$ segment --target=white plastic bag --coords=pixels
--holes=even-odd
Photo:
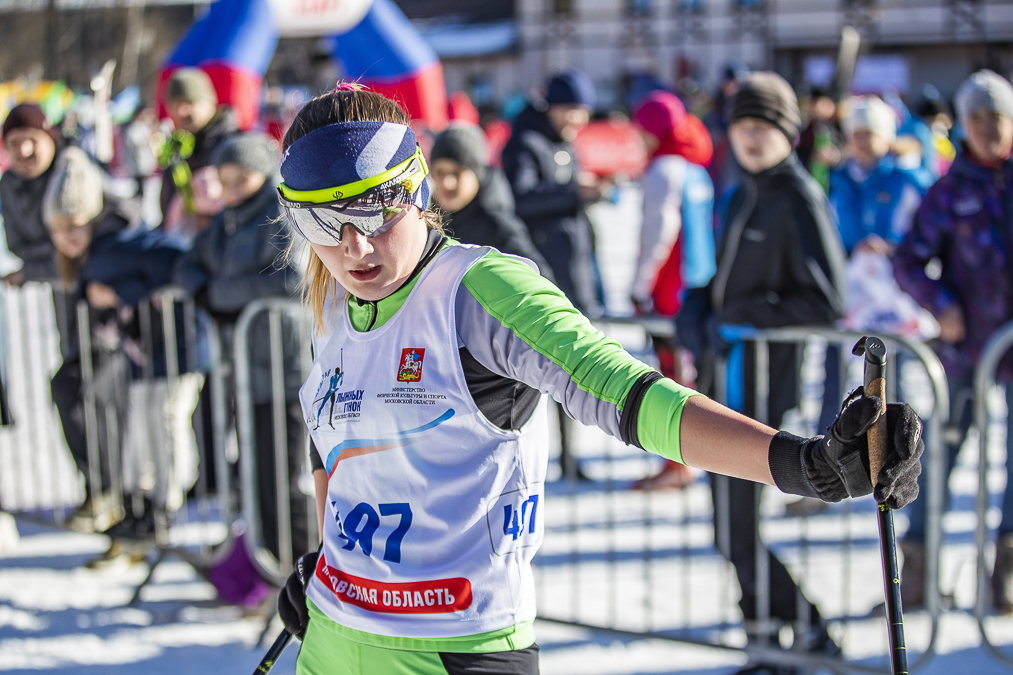
[[[841,327],[846,330],[875,332],[922,340],[928,340],[939,335],[939,327],[933,316],[900,288],[895,279],[891,259],[881,254],[865,251],[855,252],[845,268],[848,294],[845,316]]]

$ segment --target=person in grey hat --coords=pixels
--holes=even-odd
[[[212,156],[218,146],[239,133],[235,112],[229,106],[220,106],[215,90],[209,76],[200,68],[182,68],[173,72],[165,87],[165,104],[167,113],[175,128],[173,139],[182,134],[193,135],[193,153],[178,161],[186,161],[192,174],[212,164]],[[177,187],[173,180],[173,171],[164,170],[160,204],[163,216],[169,213],[170,206],[177,195]]]
[[[901,288],[937,317],[941,336],[931,343],[943,363],[950,389],[950,426],[958,433],[946,436],[948,476],[971,423],[974,370],[986,342],[996,330],[1013,318],[1013,223],[1010,219],[1013,176],[1013,84],[992,71],[982,70],[970,76],[959,88],[956,97],[958,120],[968,135],[948,173],[930,187],[917,212],[912,226],[894,254],[894,274]],[[924,498],[914,502],[909,509],[910,525],[901,546],[904,557],[901,592],[904,608],[924,605],[926,507]],[[992,581],[993,603],[999,613],[1013,614],[1013,490],[1007,489],[1003,498]],[[1006,385],[1007,403],[1013,411],[1013,359],[1008,356],[1000,364],[996,380]],[[1007,477],[1013,473],[1013,414],[1008,417]],[[928,276],[925,269],[931,260],[941,262],[941,273]]]
[[[821,186],[806,172],[793,149],[801,120],[795,95],[789,84],[773,72],[754,72],[745,77],[730,106],[729,138],[734,155],[745,172],[742,184],[730,186],[717,249],[717,272],[707,287],[690,290],[676,319],[678,340],[694,353],[701,390],[712,389],[714,356],[727,355],[733,347],[720,336],[720,325],[749,325],[760,328],[812,325],[830,326],[844,314],[844,251]],[[715,511],[729,513],[730,548],[720,551],[734,564],[742,592],[740,603],[750,640],[762,640],[778,646],[778,631],[757,622],[760,582],[757,578],[757,554],[768,556],[769,619],[789,624],[799,620],[799,607],[808,613],[809,635],[797,636],[808,649],[830,654],[840,650],[827,633],[826,623],[817,608],[805,599],[784,564],[771,552],[758,549],[760,484],[728,478],[727,503],[719,503],[715,492]],[[739,381],[743,395],[741,411],[778,427],[785,413],[798,404],[800,392],[800,355],[796,346],[770,344],[768,377],[779,386],[770,390],[765,412],[758,410],[754,395],[755,351],[746,347]],[[754,663],[742,673],[781,673],[774,666]]]
[[[236,323],[243,308],[258,299],[272,297],[293,298],[297,293],[301,275],[284,255],[290,234],[278,200],[280,154],[277,143],[265,134],[249,134],[227,139],[214,153],[212,160],[217,169],[226,207],[194,241],[192,249],[180,259],[173,280],[216,320],[226,345],[226,353],[230,353]],[[262,526],[266,542],[278,542],[278,533],[271,404],[270,329],[266,315],[261,315],[251,327],[252,390],[257,423],[255,433],[261,501]],[[291,495],[290,506],[293,555],[297,557],[309,548],[306,501],[298,490],[306,428],[296,399],[302,379],[297,360],[298,348],[294,326],[285,318],[282,337],[285,352],[284,379],[287,415],[287,447],[290,460]],[[271,544],[274,555],[279,556],[276,544]],[[204,430],[211,430],[210,420],[206,420]]]

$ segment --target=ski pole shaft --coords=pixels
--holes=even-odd
[[[287,629],[283,629],[269,649],[252,675],[267,675],[292,639],[292,635]]]
[[[908,671],[900,590],[900,576],[896,552],[896,537],[892,512],[886,504],[879,504],[877,509],[884,577],[886,609],[891,650],[892,674],[897,675],[907,675]],[[865,356],[864,373],[864,390],[866,396],[877,396],[883,404],[880,417],[867,434],[871,480],[875,487],[887,450],[887,434],[886,403],[887,399],[886,378],[887,350],[881,339],[874,337],[864,337],[854,346],[853,354]]]

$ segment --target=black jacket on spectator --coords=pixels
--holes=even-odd
[[[584,213],[577,182],[579,167],[573,146],[560,137],[544,112],[531,103],[515,119],[512,135],[502,152],[502,165],[514,195],[517,214],[527,226],[532,240],[550,267],[557,285],[578,309],[586,314],[597,315],[602,311],[593,259],[593,241],[591,227]]]
[[[54,158],[53,166],[39,177],[27,181],[9,171],[0,178],[0,206],[9,250],[24,262],[23,273],[27,281],[52,281],[58,276],[55,261],[55,250],[42,217],[42,203],[44,194],[56,162]]]
[[[463,243],[493,247],[504,253],[525,257],[535,262],[543,276],[552,279],[552,270],[532,242],[525,224],[516,216],[513,196],[508,183],[502,171],[494,167],[485,167],[480,179],[480,188],[474,199],[458,212],[443,212],[447,233]]]
[[[221,143],[235,135],[241,133],[238,127],[234,110],[226,106],[222,106],[204,128],[195,134],[195,145],[193,153],[187,162],[192,172],[211,164],[212,154]],[[162,214],[166,214],[173,196],[176,192],[176,187],[173,181],[171,171],[164,171],[160,196],[160,203]]]
[[[231,343],[234,327],[240,313],[250,302],[267,297],[293,297],[300,283],[298,271],[278,260],[288,244],[288,232],[277,197],[277,177],[270,177],[259,192],[237,207],[226,208],[194,242],[192,249],[179,260],[174,282],[194,297],[197,303],[206,309],[217,322],[227,343]],[[260,403],[270,401],[271,381],[269,327],[267,314],[261,314],[251,326],[254,400]],[[283,321],[283,337],[286,353],[294,358],[286,358],[285,381],[287,398],[295,397],[303,381],[296,357],[299,352],[298,338],[287,319]]]
[[[728,203],[717,250],[717,273],[706,288],[691,290],[677,319],[678,339],[705,363],[707,348],[720,351],[725,347],[716,330],[718,324],[743,325],[766,328],[800,325],[831,325],[844,315],[845,257],[839,234],[822,190],[793,154],[777,166],[755,175],[745,174],[744,182],[725,198]],[[772,421],[798,403],[799,353],[792,345],[770,345],[770,370],[777,378],[771,380],[770,404]],[[746,404],[748,409],[753,393],[751,385],[752,349],[746,351]]]

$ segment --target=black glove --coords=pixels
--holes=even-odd
[[[304,555],[297,560],[294,570],[287,580],[285,586],[280,590],[278,600],[278,612],[287,630],[293,635],[301,640],[304,636],[309,620],[305,591],[314,572],[319,554],[319,550]]]
[[[768,464],[777,487],[787,493],[817,498],[827,502],[837,502],[849,496],[858,497],[874,492],[870,477],[868,445],[866,433],[879,417],[880,399],[873,397],[862,397],[860,388],[845,402],[845,406],[826,436],[805,439],[780,431],[771,441],[768,452]],[[878,477],[875,495],[876,501],[893,509],[901,508],[915,499],[918,494],[917,478],[921,472],[920,457],[924,449],[919,418],[908,404],[895,403],[887,405],[887,454]]]

